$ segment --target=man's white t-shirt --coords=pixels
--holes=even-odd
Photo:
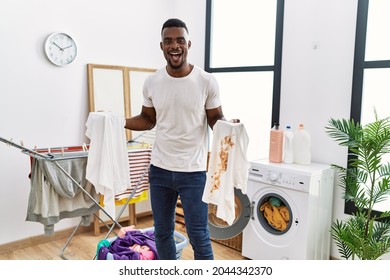
[[[156,138],[153,147],[151,163],[158,167],[172,171],[190,172],[195,171],[205,171],[207,164],[208,140],[208,127],[206,113],[206,109],[212,109],[220,106],[219,89],[215,77],[195,65],[190,74],[184,77],[178,78],[173,77],[168,74],[165,68],[160,69],[145,80],[143,91],[144,99],[143,105],[146,107],[154,107],[156,114]]]

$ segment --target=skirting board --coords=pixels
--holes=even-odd
[[[27,238],[0,245],[0,254],[5,254],[9,252],[41,244],[58,240],[68,238],[74,230],[74,226],[73,228],[66,229],[58,231],[57,230],[53,236],[48,236],[40,235]],[[90,226],[88,226],[79,228],[76,234],[84,233],[87,232],[94,231],[94,226],[92,222]],[[153,215],[150,210],[149,212],[144,212],[136,214],[136,217],[139,218]]]

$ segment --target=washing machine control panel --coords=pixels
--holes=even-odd
[[[309,192],[310,184],[310,177],[296,172],[290,171],[287,169],[280,170],[278,169],[274,169],[271,167],[252,166],[250,170],[250,179],[260,182],[278,186],[297,190],[302,191]]]

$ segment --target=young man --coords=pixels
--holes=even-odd
[[[166,66],[147,78],[143,90],[144,100],[140,115],[127,119],[125,128],[133,130],[147,130],[156,127],[156,138],[153,147],[151,164],[149,173],[150,189],[150,195],[155,229],[156,245],[160,259],[176,259],[176,246],[173,238],[175,225],[175,212],[178,196],[180,196],[184,212],[186,229],[194,252],[194,259],[214,259],[208,228],[208,205],[202,201],[202,197],[206,180],[206,170],[208,147],[208,126],[213,127],[217,120],[224,120],[220,102],[218,85],[214,77],[200,68],[189,63],[187,57],[191,44],[186,24],[178,19],[169,19],[163,25],[161,32],[161,38],[160,47],[167,62]]]

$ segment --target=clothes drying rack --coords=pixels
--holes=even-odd
[[[107,234],[105,235],[104,239],[108,238],[111,233],[114,233],[116,235],[113,231],[115,227],[122,228],[122,226],[119,222],[120,217],[122,216],[124,211],[126,207],[134,196],[140,183],[141,183],[147,173],[150,164],[146,167],[138,181],[138,182],[119,211],[117,216],[115,218],[110,215],[91,194],[72,177],[58,162],[62,160],[68,159],[72,159],[83,158],[88,157],[88,149],[85,147],[82,152],[77,152],[77,154],[73,154],[72,152],[69,152],[64,153],[60,148],[56,148],[48,149],[47,152],[38,152],[38,150],[34,150],[27,148],[12,141],[12,139],[10,140],[0,137],[0,141],[8,145],[21,150],[25,154],[36,159],[38,159],[52,162],[61,172],[65,175],[85,194],[90,198],[93,203],[97,205],[100,210],[105,214],[112,223],[111,227],[97,215],[93,213],[94,216],[97,217],[108,230]],[[67,260],[70,259],[65,256],[65,251],[68,246],[79,228],[82,224],[82,219],[72,232],[65,243],[61,250],[60,255],[62,259]],[[96,255],[95,255],[93,259],[96,259]],[[51,150],[55,151],[57,152],[51,152]],[[72,153],[72,155],[68,154]]]

